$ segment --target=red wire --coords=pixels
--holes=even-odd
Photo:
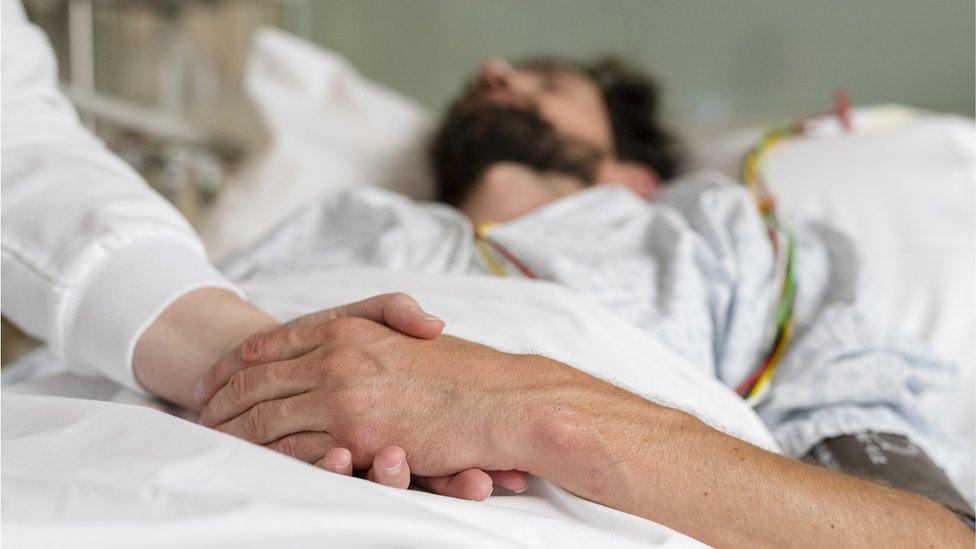
[[[531,279],[538,279],[538,276],[526,265],[522,262],[513,254],[500,244],[487,236],[483,236],[484,241],[494,249],[507,260],[515,266],[522,274]]]
[[[778,347],[782,334],[774,341],[773,350],[766,358],[759,368],[758,368],[743,382],[736,388],[736,392],[741,396],[745,397],[754,386],[763,373],[768,369],[772,360],[775,355],[775,349]]]
[[[835,114],[839,119],[845,131],[850,133],[853,129],[849,96],[845,89],[839,89],[834,92],[834,108]]]

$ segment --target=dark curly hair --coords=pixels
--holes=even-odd
[[[680,142],[662,124],[660,118],[660,92],[657,83],[646,75],[631,69],[616,58],[605,58],[587,67],[586,72],[599,86],[608,109],[613,131],[616,153],[619,159],[642,163],[654,169],[663,180],[673,178],[681,168],[683,154]]]
[[[496,161],[520,162],[540,171],[564,173],[591,184],[598,157],[597,152],[585,144],[560,135],[536,111],[489,105],[476,109],[465,109],[460,100],[451,107],[432,144],[431,157],[437,188],[437,199],[457,207],[464,201],[485,170]],[[649,77],[629,67],[619,59],[608,57],[588,65],[572,61],[549,58],[534,58],[515,63],[519,69],[544,72],[571,70],[588,76],[598,85],[606,105],[612,127],[616,154],[619,159],[643,164],[655,170],[663,180],[671,179],[680,170],[683,156],[681,144],[661,123],[659,110],[660,94],[657,84]]]

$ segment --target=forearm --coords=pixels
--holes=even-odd
[[[229,348],[250,334],[267,329],[277,324],[274,319],[229,291],[211,288],[190,292],[174,302],[151,324],[139,339],[134,351],[133,366],[137,380],[146,389],[172,402],[190,409],[200,408],[192,396],[193,388],[209,367]]]
[[[534,406],[533,416],[541,418],[530,438],[533,450],[525,466],[529,472],[547,479],[583,497],[659,522],[713,545],[842,546],[871,544],[881,546],[931,544],[938,546],[972,545],[973,535],[951,512],[923,497],[810,466],[760,449],[714,430],[688,414],[654,404],[590,377],[573,386],[564,384]]]

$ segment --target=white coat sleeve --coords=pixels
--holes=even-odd
[[[72,106],[58,90],[55,58],[45,35],[28,21],[18,0],[2,0],[0,66],[0,150],[2,274],[2,314],[28,333],[43,340],[79,374],[102,374],[137,391],[141,390],[132,371],[133,350],[140,335],[169,304],[190,291],[206,287],[223,287],[240,294],[207,260],[203,246],[185,219],[134,172],[80,124]]]

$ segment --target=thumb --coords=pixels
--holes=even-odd
[[[360,301],[303,316],[287,324],[294,326],[322,322],[344,317],[359,317],[383,324],[406,335],[424,339],[431,339],[439,336],[445,325],[444,321],[424,311],[416,301],[404,292],[379,295]]]
[[[427,339],[431,339],[440,335],[446,323],[439,318],[424,311],[414,299],[403,293],[396,293],[379,296],[372,299],[381,299],[383,321],[387,326],[410,336]]]

